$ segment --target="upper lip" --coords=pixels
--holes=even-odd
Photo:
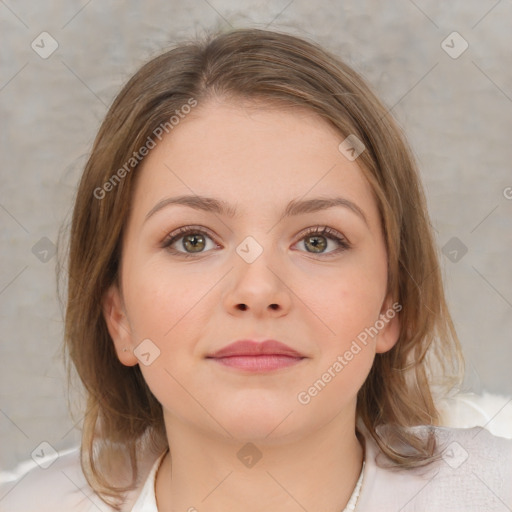
[[[269,339],[264,341],[258,342],[250,340],[238,340],[207,356],[210,358],[216,358],[234,356],[247,356],[270,355],[282,355],[294,357],[305,357],[294,349],[278,341]]]

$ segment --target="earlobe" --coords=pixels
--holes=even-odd
[[[102,303],[103,315],[110,335],[114,344],[118,358],[122,364],[129,366],[133,366],[139,362],[131,350],[132,342],[131,329],[126,314],[123,302],[117,284],[112,284],[104,294]]]
[[[392,349],[399,339],[401,328],[399,315],[399,311],[401,311],[402,307],[397,301],[393,302],[392,298],[388,297],[383,306],[380,313],[379,318],[380,321],[378,325],[382,325],[377,337],[376,348],[376,353],[383,353]]]

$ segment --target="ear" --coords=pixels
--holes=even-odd
[[[391,295],[387,295],[380,312],[379,318],[385,325],[380,329],[377,337],[376,348],[376,353],[383,353],[392,349],[397,342],[399,337],[401,328],[398,313],[402,310],[402,305],[395,301]]]
[[[118,358],[122,364],[129,366],[133,366],[139,363],[133,352],[133,343],[130,325],[126,313],[121,295],[117,284],[112,284],[105,293],[102,302],[103,313],[108,330],[114,344]]]

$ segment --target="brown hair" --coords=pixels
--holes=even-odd
[[[117,281],[122,233],[128,216],[138,162],[125,165],[161,126],[169,126],[169,119],[192,99],[200,106],[213,97],[261,100],[262,105],[285,105],[308,108],[333,125],[340,132],[340,139],[353,134],[367,147],[357,159],[377,198],[388,255],[388,290],[403,307],[399,314],[402,329],[397,343],[390,351],[377,355],[369,375],[358,394],[357,416],[390,460],[406,468],[426,464],[434,458],[435,442],[418,437],[408,426],[437,424],[439,420],[430,383],[436,369],[443,375],[455,376],[449,385],[460,380],[463,364],[459,343],[445,300],[439,261],[421,182],[412,154],[399,127],[362,78],[344,62],[309,40],[278,32],[255,29],[238,29],[208,35],[202,40],[183,43],[146,63],[126,84],[110,108],[96,138],[78,188],[70,231],[65,343],[69,377],[73,364],[86,390],[87,403],[82,435],[81,458],[83,472],[93,489],[111,506],[123,491],[133,489],[139,476],[136,454],[143,449],[163,450],[167,445],[162,408],[143,379],[139,366],[127,367],[119,362],[105,322],[101,305],[106,289]],[[130,485],[116,486],[107,466],[114,452],[128,454],[132,478]],[[378,432],[378,426],[391,425],[394,433],[409,449],[395,450]],[[100,192],[109,181],[109,193]]]

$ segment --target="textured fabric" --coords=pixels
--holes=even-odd
[[[435,426],[434,430],[442,457],[425,468],[392,470],[379,467],[376,463],[376,458],[383,458],[374,442],[367,443],[367,463],[358,505],[356,511],[361,512],[504,512],[512,510],[512,440],[494,436],[481,427],[458,429]],[[427,427],[414,427],[416,431],[426,434]]]
[[[407,469],[394,469],[381,467],[384,457],[371,437],[365,434],[365,464],[360,494],[355,508],[356,512],[505,512],[512,509],[512,440],[494,436],[481,427],[462,429],[443,427],[414,427],[420,435],[427,435],[429,428],[435,433],[442,457],[425,468]],[[113,512],[112,508],[107,506],[89,487],[80,469],[79,452],[77,448],[59,457],[47,470],[39,467],[30,470],[14,482],[3,484],[0,488],[0,512]],[[128,495],[123,512],[157,512],[154,490],[155,475],[164,454],[147,460],[140,486]]]

